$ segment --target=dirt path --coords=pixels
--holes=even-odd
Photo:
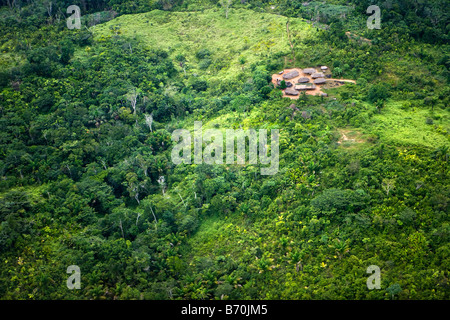
[[[344,142],[361,143],[365,142],[364,141],[361,137],[362,134],[360,132],[353,130],[344,129],[340,129],[339,131],[342,136],[341,137],[338,141],[338,144],[342,144]],[[350,135],[353,137],[351,138],[350,138],[346,135]]]
[[[350,139],[344,134],[346,133],[342,133],[342,135],[341,139],[337,142],[340,143],[343,141],[349,141],[353,142],[356,140],[354,139]]]
[[[347,79],[336,79],[330,78],[332,79],[325,79],[328,81],[339,81],[352,83],[356,84],[356,81],[355,80]]]
[[[295,64],[295,51],[294,46],[291,40],[291,37],[289,29],[289,21],[287,21],[286,25],[287,35],[290,45],[292,52],[292,54],[294,62]]]

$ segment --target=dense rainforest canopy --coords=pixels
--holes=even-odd
[[[339,1],[235,0],[228,9],[224,2],[213,0],[149,0],[51,1],[1,0],[0,17],[0,299],[449,299],[450,234],[449,203],[450,58],[448,0]],[[204,128],[280,130],[280,163],[277,175],[260,175],[261,164],[243,165],[172,164],[173,130],[193,128],[194,121],[202,121]],[[284,98],[271,82],[271,75],[289,67],[314,67],[327,65],[336,77],[356,80],[356,84],[327,89],[328,98],[301,94],[297,101]],[[372,4],[381,7],[381,29],[368,29],[366,8]],[[366,269],[373,264],[381,269],[381,289],[368,290]],[[67,28],[67,7],[74,4],[80,6],[82,29]],[[81,290],[67,289],[67,266],[77,265],[81,272]]]

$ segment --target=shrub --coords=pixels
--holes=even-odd
[[[209,58],[211,55],[211,51],[210,53],[209,49],[203,48],[205,49],[200,49],[196,54],[197,59],[201,60],[207,58]]]
[[[199,63],[199,68],[203,70],[207,69],[211,64],[212,62],[212,60],[208,58],[204,58],[206,59],[202,59]]]
[[[192,89],[193,89],[199,92],[200,91],[204,91],[206,90],[208,86],[207,87],[207,82],[203,80],[198,80],[191,84]]]
[[[388,98],[390,97],[390,93],[386,84],[374,84],[369,90],[368,96],[367,97],[369,101],[373,103],[377,101],[384,101]]]
[[[311,205],[316,208],[324,212],[329,212],[334,210],[338,213],[347,211],[352,212],[358,211],[363,208],[368,199],[367,195],[365,195],[364,191],[360,190],[357,191],[336,189],[328,189],[324,191],[313,199],[311,201]]]

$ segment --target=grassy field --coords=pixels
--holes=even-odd
[[[423,146],[433,148],[444,145],[449,145],[450,118],[450,114],[446,111],[438,108],[432,113],[427,109],[416,109],[412,108],[407,110],[402,109],[403,102],[391,102],[386,105],[381,114],[374,115],[372,124],[370,130],[380,135],[380,138],[386,142],[401,145],[406,145]]]
[[[186,57],[188,74],[208,75],[210,80],[229,80],[246,70],[252,64],[275,53],[281,52],[287,54],[290,50],[286,30],[287,17],[264,13],[258,13],[244,9],[230,10],[229,19],[224,19],[224,11],[217,9],[210,9],[203,12],[169,12],[156,10],[142,14],[124,15],[106,23],[96,26],[94,30],[96,39],[113,35],[110,27],[119,26],[121,34],[127,36],[138,39],[152,48],[166,49],[174,59],[179,53]],[[290,19],[289,28],[292,36],[300,39],[314,32],[310,25],[300,19]],[[211,65],[206,68],[201,68],[201,61],[195,55],[200,49],[208,49],[211,53]]]

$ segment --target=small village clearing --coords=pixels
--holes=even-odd
[[[340,86],[346,83],[356,83],[356,80],[344,79],[338,79],[332,78],[332,74],[328,67],[324,66],[316,68],[308,68],[304,69],[298,68],[286,69],[276,74],[272,74],[272,82],[276,88],[282,85],[282,81],[286,83],[286,88],[282,89],[283,93],[283,97],[287,97],[293,99],[299,99],[301,91],[309,95],[329,96],[329,95],[321,90],[325,89],[329,89]]]

